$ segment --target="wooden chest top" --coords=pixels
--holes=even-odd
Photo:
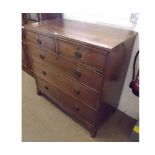
[[[100,48],[104,48],[108,50],[109,49],[110,50],[131,37],[136,34],[136,32],[129,30],[125,30],[112,27],[108,26],[92,24],[89,23],[76,21],[68,20],[62,19],[64,20],[59,20],[53,19],[55,20],[51,20],[45,21],[32,23],[25,25],[24,26],[25,29],[34,31],[39,32],[48,36],[52,35],[53,36],[61,37],[65,38],[64,37],[75,40],[75,41],[79,41],[87,44],[91,44]]]

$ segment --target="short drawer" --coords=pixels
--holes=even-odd
[[[97,109],[98,105],[100,101],[100,97],[101,95],[95,91],[92,90],[85,86],[74,81],[67,77],[63,74],[62,74],[56,70],[54,70],[34,61],[33,66],[34,72],[39,76],[45,80],[49,81],[49,82],[54,84],[56,85],[62,90],[70,95],[71,95],[81,101],[85,103],[91,107],[95,109]]]
[[[64,41],[58,40],[58,52],[63,55],[67,57],[71,58],[85,64],[96,68],[97,70],[104,71],[106,60],[107,57],[106,56],[105,52],[102,53],[94,49],[79,45]]]
[[[83,104],[71,96],[68,95],[60,89],[54,85],[44,80],[37,76],[36,75],[37,86],[40,90],[41,88],[41,92],[46,95],[50,98],[52,99],[54,98],[58,103],[60,105],[66,108],[76,115],[78,115],[81,119],[85,120],[90,123],[93,124],[94,124],[96,119],[96,116],[97,112]]]
[[[29,50],[31,51],[32,57],[35,61],[42,63],[46,65],[51,68],[51,70],[57,69],[58,70],[66,74],[80,82],[98,91],[101,91],[102,89],[102,82],[104,77],[102,74],[98,73],[91,69],[88,69],[81,64],[75,61],[73,61],[69,59],[64,58],[64,57],[41,50],[35,46],[29,45]]]
[[[53,51],[55,51],[55,45],[56,47],[54,38],[52,38],[42,35],[35,33],[36,32],[27,31],[26,33],[26,37],[27,41],[31,43],[36,45],[41,48],[47,48]]]

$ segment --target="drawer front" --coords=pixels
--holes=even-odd
[[[86,47],[78,45],[64,41],[62,41],[58,40],[58,52],[63,55],[67,57],[72,58],[72,59],[80,61],[80,62],[85,64],[96,68],[97,70],[104,71],[105,64],[106,60],[106,55],[103,53],[98,52],[93,49]]]
[[[91,107],[95,109],[97,109],[98,103],[99,105],[100,98],[100,94],[99,94],[96,92],[83,85],[80,84],[68,78],[56,70],[51,69],[41,64],[34,61],[34,65],[33,63],[35,73],[39,76],[45,80],[49,81],[49,82],[54,84],[58,86],[61,89],[70,95],[71,95],[85,103]]]
[[[53,98],[60,103],[58,104],[62,106],[63,106],[69,110],[73,113],[77,115],[82,119],[83,119],[92,124],[96,123],[95,122],[96,116],[96,111],[93,110],[88,107],[77,100],[71,96],[69,96],[60,89],[54,85],[47,82],[37,76],[36,75],[37,85],[41,91],[43,93],[49,97],[49,98]]]
[[[32,56],[33,59],[38,62],[42,63],[46,65],[52,69],[56,69],[70,76],[78,81],[87,85],[96,90],[101,91],[102,89],[102,83],[103,75],[96,72],[90,69],[85,69],[87,68],[82,67],[82,65],[75,61],[73,61],[69,59],[63,58],[65,57],[55,55],[48,52],[42,51],[38,48],[31,45],[29,48],[31,52]]]
[[[42,35],[29,31],[26,32],[26,37],[27,41],[31,43],[36,45],[41,48],[45,48],[49,49],[53,51],[55,51],[55,40],[52,38]]]

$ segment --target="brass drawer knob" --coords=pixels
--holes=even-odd
[[[76,89],[75,88],[74,93],[77,95],[81,94],[80,93],[80,91]]]
[[[42,41],[39,39],[37,39],[38,44],[42,44]]]
[[[44,56],[40,54],[40,58],[43,59],[44,59]]]
[[[41,72],[43,73],[41,74],[46,75],[46,72],[44,71]]]
[[[81,72],[79,70],[75,70],[75,72],[74,72],[77,77],[81,77]]]
[[[49,87],[45,86],[45,89],[48,90],[48,88]]]
[[[82,55],[79,50],[79,47],[75,53],[75,57],[80,58],[82,57]]]

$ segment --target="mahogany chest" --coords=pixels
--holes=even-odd
[[[63,111],[73,118],[86,126],[90,132],[94,137],[99,126],[118,105],[130,58],[136,34],[135,32],[111,27],[81,22],[62,19],[54,19],[40,22],[32,23],[24,25],[24,40],[26,40],[28,50],[31,56],[32,62],[32,67],[35,77],[38,95],[43,95],[47,97]]]

